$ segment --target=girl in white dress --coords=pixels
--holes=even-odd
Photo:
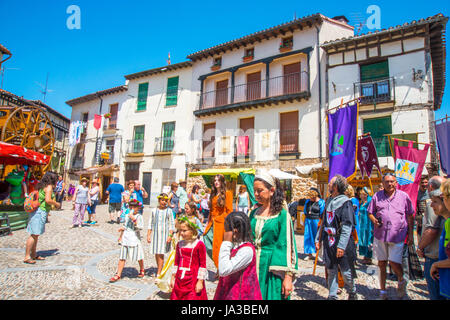
[[[138,275],[141,278],[145,276],[144,264],[143,260],[144,256],[141,240],[140,230],[144,229],[144,223],[142,215],[139,213],[139,209],[143,204],[135,199],[132,199],[129,203],[130,210],[129,214],[125,218],[125,224],[118,230],[121,234],[122,243],[117,272],[108,282],[115,282],[119,280],[127,259],[131,260],[133,262],[138,261],[140,267],[140,271]]]
[[[168,205],[168,198],[167,194],[163,193],[158,196],[159,207],[152,209],[149,220],[147,238],[147,242],[151,243],[150,250],[150,254],[154,254],[157,264],[157,279],[160,274],[164,264],[164,254],[168,254],[171,249],[171,244],[174,232],[176,232],[175,224],[172,210]]]

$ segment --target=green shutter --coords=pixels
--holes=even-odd
[[[179,77],[177,76],[178,77],[169,78],[167,84],[166,102],[166,106],[172,106],[177,105],[178,86],[179,82]]]
[[[163,150],[161,151],[172,151],[174,146],[174,141],[173,137],[174,137],[175,126],[175,122],[172,122],[168,123],[164,123],[163,126]]]
[[[143,152],[144,140],[145,130],[145,126],[137,126],[134,129],[133,153],[141,153]]]
[[[394,134],[390,136],[389,137],[391,149],[391,152],[393,152],[394,144],[393,139],[395,138],[397,139],[408,140],[417,142],[418,140],[418,133],[406,134],[402,133],[404,134]],[[408,142],[404,141],[399,141],[398,144],[399,146],[403,146],[407,147],[408,146]],[[419,144],[415,143],[413,145],[414,148],[418,149],[418,145]]]
[[[373,140],[376,147],[378,157],[382,157],[391,156],[391,151],[389,147],[389,141],[387,136],[383,135],[392,133],[392,129],[391,116],[388,117],[384,117],[364,120],[363,125],[364,129],[364,133],[370,132]]]
[[[361,65],[360,69],[361,77],[361,82],[374,81],[389,78],[389,72],[388,61],[383,61],[381,62],[380,62],[368,65]]]
[[[139,83],[138,100],[137,109],[138,111],[145,110],[146,110],[147,100],[148,92],[148,88],[149,84],[147,83],[141,83],[140,85]]]

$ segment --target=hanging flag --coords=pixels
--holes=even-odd
[[[94,117],[94,123],[93,125],[96,130],[99,130],[101,126],[102,120],[102,116],[100,115],[95,114]]]
[[[449,148],[450,144],[450,123],[446,118],[447,122],[442,119],[442,123],[435,125],[436,134],[440,160],[441,168],[447,175],[450,175],[450,152]]]
[[[352,105],[348,105],[332,114],[328,113],[329,137],[329,182],[336,174],[340,174],[350,180],[356,175],[356,160],[357,138],[357,127],[358,107],[359,103],[355,103]]]
[[[406,147],[398,145],[398,140],[394,138],[395,166],[395,173],[398,184],[398,189],[407,193],[411,199],[414,210],[416,210],[417,198],[420,180],[430,144],[426,144],[422,151],[413,147],[414,141],[408,141],[408,146]]]
[[[363,179],[365,174],[368,177],[372,176],[371,175],[374,164],[376,168],[377,168],[381,176],[381,169],[379,164],[378,159],[376,148],[370,135],[365,135],[367,136],[359,137],[358,142],[358,148],[357,159],[361,173]]]
[[[248,153],[249,136],[239,136],[237,140],[238,140],[237,145],[237,156],[246,156]]]

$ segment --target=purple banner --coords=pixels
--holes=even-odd
[[[347,178],[353,176],[356,172],[356,155],[357,133],[357,122],[358,108],[356,102],[355,104],[342,108],[332,114],[328,114],[329,136],[329,182],[337,173]]]
[[[448,176],[450,173],[450,152],[449,148],[450,144],[450,122],[442,120],[442,123],[436,124],[435,129],[436,127],[437,144],[438,146],[441,168]]]

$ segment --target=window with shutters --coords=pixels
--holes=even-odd
[[[389,147],[389,141],[387,136],[384,135],[392,133],[392,127],[391,116],[387,116],[389,117],[384,117],[368,119],[363,119],[363,127],[364,133],[370,133],[374,143],[376,147],[378,157],[382,157],[391,156],[391,151]]]
[[[146,110],[147,102],[148,91],[149,83],[141,83],[140,85],[139,83],[138,96],[137,107],[137,111],[141,111]]]
[[[293,112],[283,113],[280,114],[280,130],[279,135],[280,145],[280,149],[279,154],[294,154],[298,153],[298,140],[299,136],[298,115],[298,110]]]
[[[134,127],[134,137],[132,149],[133,151],[131,152],[136,153],[141,153],[143,152],[144,142],[145,131],[145,127],[144,125],[142,126],[138,126]]]
[[[125,181],[135,180],[139,180],[139,175],[140,163],[125,163]]]
[[[172,184],[170,183],[176,182],[176,169],[162,169],[162,186],[169,186]]]
[[[179,77],[177,76],[178,77],[173,77],[168,79],[167,83],[166,102],[166,106],[176,106],[177,104],[178,90],[179,81]]]
[[[210,123],[212,124],[204,124],[203,128],[202,155],[202,159],[209,158],[213,158],[215,155],[215,123]]]
[[[365,65],[361,65],[360,68],[361,95],[362,97],[361,103],[385,102],[391,100],[389,75],[389,71],[388,60],[379,62]]]
[[[111,129],[116,129],[117,125],[118,106],[118,105],[117,103],[115,104],[110,105],[110,112],[111,116],[108,122],[108,128]]]
[[[161,147],[160,151],[163,152],[169,152],[173,151],[174,146],[175,126],[175,122],[170,122],[166,123],[162,123],[162,136]]]

